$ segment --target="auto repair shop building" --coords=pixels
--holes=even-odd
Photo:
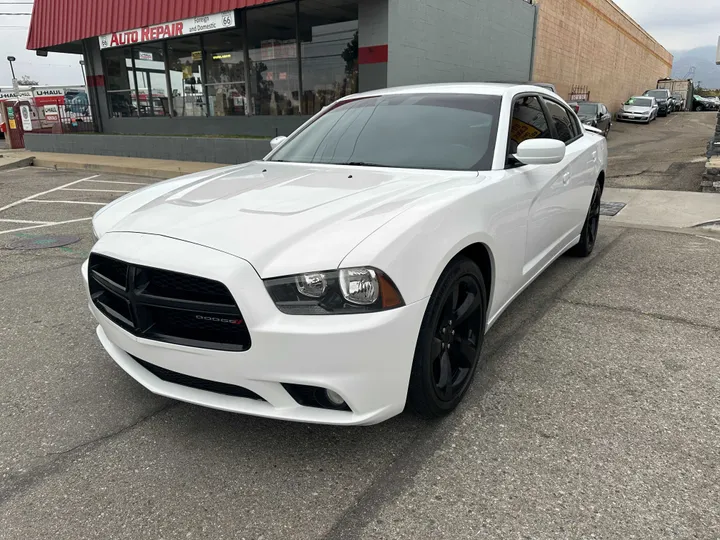
[[[78,149],[78,136],[31,136],[24,139],[31,150],[73,152],[210,161],[232,163],[265,155],[267,141],[203,139],[197,136],[271,136],[290,133],[324,106],[345,95],[377,88],[417,83],[460,81],[537,81],[555,84],[561,97],[569,100],[578,89],[587,91],[591,100],[603,101],[614,111],[628,96],[640,93],[670,73],[673,57],[611,0],[195,0],[35,0],[28,41],[29,49],[83,54],[96,130],[110,134],[157,135],[157,139],[139,141],[137,137],[84,137]],[[181,141],[166,135],[186,135],[195,138]]]
[[[98,130],[121,134],[252,135],[287,134],[326,105],[343,96],[359,91],[420,82],[503,80],[530,80],[536,8],[525,0],[229,0],[201,0],[190,2],[167,0],[36,0],[28,40],[28,49],[83,53]]]

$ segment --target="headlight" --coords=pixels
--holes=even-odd
[[[281,312],[296,315],[322,315],[364,313],[382,311],[403,306],[404,302],[393,281],[381,271],[373,268],[363,267],[301,274],[265,280],[265,285],[271,297]]]

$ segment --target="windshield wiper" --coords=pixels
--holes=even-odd
[[[358,161],[354,161],[352,162],[340,163],[340,165],[357,166],[378,167],[383,167],[387,166],[385,165],[374,163]]]

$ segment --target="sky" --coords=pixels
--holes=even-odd
[[[673,52],[685,51],[698,47],[716,45],[720,34],[720,9],[711,8],[718,0],[616,0],[614,1],[667,49]],[[22,15],[0,15],[0,89],[12,86],[9,65],[5,58],[9,55],[16,57],[15,72],[18,77],[26,75],[46,85],[65,85],[82,84],[83,80],[79,55],[52,53],[47,57],[37,57],[34,51],[27,51],[25,47],[30,17]],[[32,0],[0,0],[0,13],[30,13],[32,9]]]

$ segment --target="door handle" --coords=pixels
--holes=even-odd
[[[564,186],[567,186],[569,184],[571,176],[571,173],[569,172],[565,172],[562,177],[562,182]]]

